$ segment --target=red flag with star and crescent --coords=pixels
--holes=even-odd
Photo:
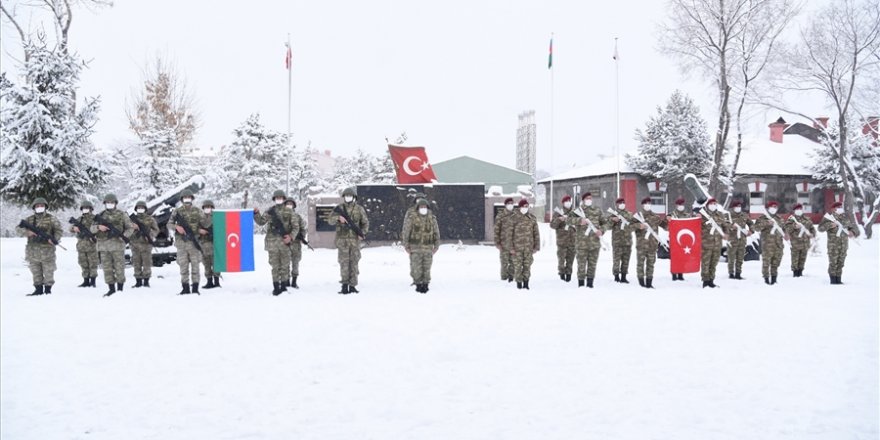
[[[701,217],[687,219],[681,219],[669,218],[670,271],[672,273],[694,273],[700,271],[701,259]]]
[[[389,144],[388,146],[391,157],[394,164],[398,183],[401,184],[410,184],[429,183],[436,182],[437,178],[428,160],[424,147],[407,147]]]

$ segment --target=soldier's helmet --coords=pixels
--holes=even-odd
[[[285,201],[285,204],[289,203],[294,205],[293,206],[295,209],[297,206],[296,201],[291,197],[287,197]]]
[[[87,201],[83,201],[80,205],[80,209],[84,209],[85,208],[90,209],[94,209],[94,207],[92,203],[86,200]]]
[[[194,195],[192,191],[188,189],[186,189],[182,191],[180,197],[182,199],[186,197],[194,198]]]
[[[140,200],[136,202],[135,208],[142,208],[146,209],[147,207],[146,201]]]
[[[33,209],[36,205],[41,204],[44,206],[48,207],[48,204],[45,198],[41,197],[37,197],[32,204],[31,206]]]
[[[354,187],[348,187],[343,190],[342,195],[343,197],[348,196],[358,197],[356,191]]]
[[[108,203],[118,203],[118,200],[115,194],[111,193],[109,193],[104,196],[103,201],[103,202]]]
[[[276,190],[273,194],[272,198],[273,200],[280,197],[286,199],[286,196],[283,190]]]
[[[202,208],[210,207],[211,209],[215,208],[213,201],[209,200],[206,199],[202,204]]]
[[[419,198],[416,203],[417,206],[426,206],[426,208],[429,204],[427,200],[423,198]]]

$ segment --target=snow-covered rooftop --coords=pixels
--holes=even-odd
[[[551,181],[558,181],[588,177],[593,177],[613,174],[617,174],[617,156],[611,156],[586,166],[580,167],[539,180],[538,183],[547,183]],[[620,173],[630,173],[635,172],[626,164],[625,154],[620,157]]]
[[[742,151],[736,172],[739,175],[813,175],[809,168],[814,159],[809,155],[818,144],[802,136],[795,134],[785,134],[782,143],[773,142],[766,138],[744,139]]]

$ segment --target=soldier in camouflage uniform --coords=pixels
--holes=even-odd
[[[106,297],[123,290],[125,279],[125,267],[124,252],[126,243],[123,238],[114,234],[106,224],[110,224],[127,239],[131,237],[133,230],[132,222],[126,214],[117,208],[118,200],[113,193],[105,195],[103,201],[105,209],[95,217],[91,230],[97,237],[96,245],[103,268],[104,278],[108,286],[108,291],[104,296]]]
[[[685,204],[685,198],[679,198],[675,200],[675,209],[667,215],[667,219],[686,219],[693,218],[692,212],[686,209]],[[672,273],[672,281],[684,281],[683,273]]]
[[[96,287],[97,268],[99,263],[98,254],[96,247],[96,239],[90,238],[74,224],[70,229],[70,231],[77,234],[77,244],[78,262],[82,271],[83,283],[76,287]],[[87,228],[89,233],[94,220],[93,207],[92,203],[88,201],[83,201],[80,206],[82,216],[78,219],[83,226]]]
[[[328,223],[336,226],[335,244],[338,250],[338,260],[340,267],[342,287],[339,294],[360,293],[357,289],[359,270],[358,266],[361,255],[360,250],[360,242],[370,230],[366,211],[361,205],[357,204],[357,195],[355,189],[351,187],[345,189],[342,194],[343,202],[337,206],[328,218]],[[364,235],[360,236],[348,225],[348,221],[336,211],[343,211],[356,225]]]
[[[194,196],[192,191],[184,189],[181,193],[182,205],[174,209],[168,222],[168,227],[174,231],[174,242],[177,249],[177,260],[180,271],[182,289],[179,295],[194,294],[199,294],[200,270],[199,266],[202,262],[202,253],[196,247],[194,240],[198,240],[199,228],[203,229],[209,226],[203,211],[193,206]],[[187,238],[184,222],[194,235]],[[182,220],[179,224],[176,218],[179,213]]]
[[[592,289],[599,253],[602,247],[601,238],[604,232],[605,221],[600,209],[594,206],[591,193],[587,192],[582,196],[580,208],[585,217],[574,215],[569,218],[569,225],[575,227],[576,252],[578,287],[584,286],[586,281],[586,286]]]
[[[854,239],[859,236],[859,229],[851,222],[849,217],[845,213],[842,203],[837,202],[832,205],[833,213],[826,213],[818,227],[818,232],[827,232],[827,250],[829,261],[828,271],[831,285],[842,285],[842,272],[846,259],[849,239]]]
[[[439,227],[435,216],[428,208],[428,200],[421,198],[416,201],[417,208],[416,213],[404,226],[401,235],[401,239],[410,258],[411,275],[416,292],[427,293],[429,289],[431,267],[434,253],[439,249],[440,241]]]
[[[202,250],[202,263],[204,267],[206,280],[206,285],[201,286],[206,289],[221,287],[219,283],[220,273],[215,271],[214,266],[213,225],[213,211],[215,207],[214,203],[210,200],[205,200],[202,204],[202,211],[205,216],[207,227],[200,227],[198,231],[200,243]]]
[[[156,220],[150,215],[146,213],[147,206],[144,201],[136,202],[134,217],[139,221],[148,229],[146,232],[150,239],[150,241],[143,237],[139,227],[136,222],[132,222],[132,226],[135,231],[132,235],[130,242],[131,254],[131,260],[134,271],[134,275],[136,283],[133,287],[137,288],[142,287],[150,287],[149,280],[151,276],[152,260],[152,246],[151,241],[155,239],[159,231]]]
[[[502,281],[512,282],[514,278],[514,269],[511,255],[512,243],[507,241],[512,227],[512,219],[514,208],[514,202],[512,198],[507,198],[504,202],[505,209],[498,213],[495,219],[494,226],[494,242],[496,247],[499,251],[500,259],[500,272]]]
[[[818,235],[811,219],[804,215],[802,204],[796,204],[793,208],[793,215],[789,216],[783,227],[785,231],[790,238],[791,266],[794,277],[802,277],[806,258],[812,244],[812,240]]]
[[[628,270],[632,249],[632,233],[636,222],[631,213],[627,211],[624,198],[618,198],[616,201],[616,207],[609,210],[617,213],[609,215],[608,219],[612,234],[612,272],[616,282],[625,283],[629,283],[626,277]]]
[[[741,201],[734,201],[731,205],[732,212],[727,213],[730,226],[727,231],[729,236],[727,254],[729,278],[732,279],[743,280],[742,275],[742,266],[745,256],[748,238],[752,233],[753,222],[749,217],[748,213],[742,212]]]
[[[562,281],[570,282],[573,270],[572,268],[575,256],[575,228],[568,224],[568,219],[572,216],[571,212],[573,207],[571,196],[567,195],[561,199],[562,207],[561,212],[554,212],[550,227],[556,231],[556,237],[558,268],[558,273]]]
[[[269,224],[265,238],[265,247],[268,253],[270,265],[272,269],[273,289],[272,294],[276,296],[287,290],[290,262],[290,246],[299,231],[299,224],[294,221],[294,212],[284,205],[286,198],[283,190],[276,190],[273,195],[274,206],[261,214],[258,208],[254,209],[254,220],[259,226]]]
[[[638,214],[640,218],[636,218],[635,230],[636,238],[637,260],[637,275],[640,286],[647,288],[653,288],[653,278],[654,266],[656,261],[659,242],[655,236],[659,237],[659,228],[668,228],[668,220],[662,219],[652,211],[651,197],[647,197],[642,200],[642,209]],[[649,233],[648,228],[652,230],[654,234]]]
[[[789,238],[782,226],[783,222],[782,218],[777,214],[778,208],[778,202],[772,201],[767,204],[767,210],[766,214],[756,220],[754,228],[755,232],[760,232],[761,244],[762,274],[766,284],[772,285],[777,283],[777,271],[782,259],[784,251],[783,240],[788,240]]]
[[[540,239],[536,217],[529,212],[529,204],[526,199],[522,199],[518,204],[518,208],[512,216],[512,225],[510,229],[509,243],[512,243],[511,254],[513,260],[514,270],[514,276],[516,280],[518,289],[529,289],[530,269],[534,259],[534,255],[540,248]]]
[[[718,209],[716,198],[710,198],[701,210],[702,221],[701,230],[701,278],[703,282],[702,288],[708,287],[712,288],[719,287],[714,284],[717,264],[718,264],[723,243],[728,237],[725,231],[729,229],[729,224],[726,218]]]
[[[297,205],[293,198],[288,197],[284,205],[293,212],[293,221],[298,225],[299,233],[294,239],[289,247],[290,251],[290,278],[286,286],[298,289],[299,287],[297,283],[299,272],[299,266],[302,256],[303,243],[308,241],[308,227],[305,220],[296,210]]]
[[[51,289],[54,284],[54,273],[56,269],[56,255],[55,246],[59,244],[63,229],[57,218],[46,212],[49,203],[43,198],[38,196],[32,205],[33,214],[23,220],[51,237],[53,241],[48,241],[40,237],[35,233],[23,227],[16,227],[19,235],[27,237],[26,254],[25,256],[31,272],[35,290],[27,296],[48,294],[52,293]]]

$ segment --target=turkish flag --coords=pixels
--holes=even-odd
[[[681,219],[669,218],[669,236],[671,269],[670,273],[692,273],[700,271],[701,259],[701,218]]]
[[[394,163],[398,184],[405,184],[432,183],[438,179],[433,171],[428,160],[424,147],[406,147],[388,144],[388,146],[391,157]]]

